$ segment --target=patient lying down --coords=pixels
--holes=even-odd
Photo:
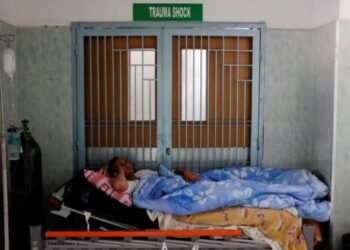
[[[132,194],[133,203],[138,207],[174,215],[190,215],[198,213],[211,211],[220,208],[230,206],[251,207],[277,209],[283,209],[293,207],[297,210],[300,217],[320,221],[328,221],[330,214],[330,202],[322,199],[329,193],[328,187],[309,171],[301,169],[292,170],[263,167],[255,167],[239,166],[208,170],[204,173],[196,174],[188,170],[175,169],[171,171],[161,164],[158,169],[158,173],[150,170],[140,170],[135,173],[132,165],[126,161],[118,158],[113,158],[101,172],[109,177],[112,188],[117,192]]]
[[[113,178],[112,182],[112,186],[115,191],[125,193],[132,194],[135,190],[139,182],[140,178],[149,175],[159,175],[156,171],[145,169],[135,172],[132,164],[125,160],[121,159],[117,157],[115,157],[109,161],[108,166],[104,169],[104,173],[111,178]],[[179,175],[183,177],[186,182],[197,182],[200,178],[199,176],[191,171],[187,170],[179,169],[175,169],[174,173]]]
[[[133,195],[133,204],[122,217],[131,219],[126,223],[139,227],[138,222],[158,219],[160,229],[182,229],[180,228],[171,228],[175,224],[169,225],[169,220],[163,216],[174,215],[173,220],[182,221],[183,228],[193,228],[190,224],[200,226],[211,225],[215,227],[239,226],[243,228],[254,227],[274,241],[281,248],[273,247],[273,249],[307,249],[301,230],[302,221],[301,217],[313,216],[315,220],[324,221],[329,216],[326,210],[327,204],[313,202],[313,198],[320,198],[328,192],[327,187],[320,183],[309,171],[299,170],[286,170],[255,167],[237,167],[218,170],[211,170],[205,173],[197,174],[187,170],[175,169],[172,173],[160,165],[159,173],[146,169],[135,172],[132,164],[115,156],[101,172],[110,178],[113,189],[118,192]],[[289,207],[295,207],[298,212],[297,216],[283,209]],[[174,222],[178,227],[182,223]],[[319,213],[320,204],[323,211]],[[311,205],[315,205],[314,210]]]

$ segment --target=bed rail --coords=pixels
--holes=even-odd
[[[204,248],[237,249],[271,249],[266,243],[253,241],[244,237],[241,230],[143,230],[121,231],[46,231],[43,239],[41,236],[41,226],[34,226],[30,228],[31,236],[32,250],[45,249],[116,249],[116,248],[131,249],[194,249],[198,250]]]
[[[242,236],[241,230],[134,230],[130,231],[47,231],[44,235],[48,238],[80,238],[84,237],[103,238],[109,238],[142,237],[184,237],[188,238],[193,237],[200,237],[231,236]]]

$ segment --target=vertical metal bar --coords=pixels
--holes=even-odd
[[[97,106],[98,114],[98,122],[97,120],[98,128],[98,145],[99,153],[98,157],[101,158],[101,139],[100,122],[100,82],[99,65],[99,59],[100,61],[99,53],[99,49],[100,47],[99,42],[99,38],[97,35],[97,102],[98,108]]]
[[[108,155],[108,126],[109,128],[108,121],[108,109],[107,104],[108,106],[107,86],[107,61],[106,40],[106,36],[104,36],[104,77],[105,97],[105,143],[106,149],[105,149],[107,157]],[[105,161],[107,160],[108,162],[108,159],[104,159]],[[107,163],[106,161],[105,163]]]
[[[154,93],[151,88],[152,85],[149,86],[150,90],[150,97],[149,95],[150,101],[150,137],[150,167],[152,170],[154,166],[153,157],[153,145],[152,130],[154,126],[155,126],[154,121],[156,121],[156,113],[155,115],[156,110],[156,96],[157,82],[157,78],[156,73],[158,68],[157,66],[157,62],[156,58],[157,58],[158,51],[156,48],[154,56],[155,63],[154,61],[154,77],[152,81],[149,83],[154,84]],[[153,104],[155,107],[154,113],[155,118],[153,121],[152,117],[152,106]],[[152,102],[152,96],[154,96],[155,100],[154,99],[154,104]]]
[[[207,157],[206,162],[207,166],[208,166],[210,159],[209,155],[210,141],[210,132],[209,134],[210,126],[210,104],[210,71],[211,73],[210,64],[210,37],[208,34],[207,39],[208,47],[207,66],[207,73],[208,71],[207,78],[207,115],[207,142],[206,153]]]
[[[215,52],[215,83],[214,100],[214,108],[215,106],[214,113],[214,164],[215,168],[217,164],[216,161],[216,157],[217,139],[217,101],[218,93],[217,89],[218,81],[218,65],[217,67],[218,61],[218,53],[216,49]]]
[[[152,106],[151,89],[152,80],[149,80],[148,83],[149,83],[148,86],[149,90],[148,94],[149,100],[149,148],[150,152],[149,167],[151,170],[152,166],[152,126],[152,117],[151,112]]]
[[[123,144],[122,146],[123,140],[123,126],[122,121],[123,123],[122,110],[122,100],[123,96],[122,91],[122,50],[120,50],[118,54],[119,58],[119,117],[119,140],[120,138],[119,153],[120,157],[123,157]]]
[[[87,158],[84,154],[86,155],[87,149],[85,143],[81,145],[81,141],[85,141],[85,137],[84,135],[86,130],[85,119],[85,95],[84,91],[78,91],[78,89],[85,89],[85,82],[79,82],[79,73],[84,72],[84,61],[80,65],[82,55],[80,53],[79,55],[81,44],[79,46],[78,32],[79,30],[76,24],[72,23],[71,28],[71,56],[72,66],[71,68],[72,74],[71,78],[72,82],[72,98],[73,102],[72,109],[72,118],[73,132],[72,136],[73,142],[73,174],[77,173],[78,171],[86,166]],[[83,109],[79,109],[79,103],[82,104],[81,107]],[[83,115],[84,120],[79,120]],[[82,135],[82,138],[79,136]],[[81,163],[84,162],[84,165]]]
[[[181,88],[181,58],[182,60],[180,41],[181,43],[181,38],[182,37],[178,36],[178,162],[180,162],[181,158],[180,152],[181,144],[180,136],[181,134],[181,114],[182,116],[181,109],[181,100],[182,95]]]
[[[233,67],[229,66],[229,146],[228,144],[229,150],[229,166],[231,165],[232,157],[231,136],[232,138],[232,68]]]
[[[257,121],[258,126],[257,131],[257,138],[259,142],[258,145],[258,151],[256,164],[261,167],[262,163],[263,153],[262,146],[263,148],[263,119],[264,107],[263,102],[264,98],[265,74],[265,65],[264,61],[265,61],[266,48],[265,43],[266,45],[266,26],[262,26],[258,31],[258,35],[253,37],[253,42],[259,43],[257,47],[259,51],[252,51],[258,54],[257,58],[259,61],[257,62],[253,59],[253,75],[255,75],[256,74],[258,78],[257,80],[258,90],[258,107],[257,111],[259,115],[257,116],[259,117]],[[255,78],[254,76],[253,76],[253,82]],[[254,45],[252,49],[255,49]]]
[[[138,67],[134,65],[133,64],[134,70],[134,106],[134,140],[135,158],[135,164],[138,165],[138,153],[137,136],[137,128],[138,130],[137,121],[137,107],[136,103],[137,97],[137,90],[136,92],[137,84],[137,71]]]
[[[193,171],[194,165],[194,153],[195,135],[195,85],[196,87],[195,80],[195,72],[196,68],[195,61],[195,36],[193,36],[192,39],[193,39],[192,44],[193,48],[193,67],[192,78],[193,83],[192,87],[193,97],[193,107],[192,105],[193,113],[192,132],[192,169]]]
[[[237,37],[237,57],[236,76],[236,129],[236,141],[235,145],[236,149],[235,161],[235,165],[238,165],[238,135],[239,129],[238,131],[239,120],[238,122],[239,116],[239,107],[238,109],[239,103],[239,65],[240,65],[239,61],[240,47],[239,42],[240,44],[240,37]]]
[[[89,164],[93,165],[94,162],[93,157],[94,139],[94,135],[93,112],[93,91],[92,68],[92,38],[93,37],[89,36],[89,60],[90,86],[90,144],[91,142],[90,150],[91,148],[90,154],[91,158]]]
[[[158,155],[158,161],[163,164],[167,167],[170,168],[172,164],[172,155],[171,151],[166,152],[167,148],[171,149],[172,145],[172,86],[173,82],[172,75],[172,43],[173,33],[169,30],[164,29],[160,32],[163,34],[162,41],[158,46],[160,52],[158,57],[159,67],[158,75],[162,82],[158,87],[159,93],[157,101],[157,105],[158,107],[157,111],[158,117],[161,122],[158,123],[157,130],[157,144],[158,152],[160,152]],[[160,40],[160,34],[159,37]]]
[[[3,245],[5,250],[10,250],[10,231],[9,210],[9,196],[10,198],[9,191],[8,185],[9,187],[8,180],[9,175],[8,171],[9,167],[9,163],[7,157],[7,145],[5,133],[4,111],[3,90],[1,79],[0,80],[0,99],[1,103],[0,108],[0,115],[1,129],[0,133],[1,157],[2,182],[3,210],[3,219],[4,241],[4,245]]]
[[[142,122],[141,120],[142,124],[142,163],[143,169],[145,166],[145,150],[144,133],[144,36],[142,36],[142,48],[141,53],[142,57],[141,64],[142,64],[141,69],[141,79],[142,97]]]
[[[201,171],[202,155],[202,118],[202,69],[202,62],[203,38],[201,34],[200,39],[200,99],[199,103],[200,107],[200,130],[199,135],[200,140],[199,151],[199,165],[198,163],[199,168],[199,172]]]
[[[72,58],[77,63],[72,65],[73,69],[73,82],[76,80],[76,86],[74,83],[73,89],[74,93],[73,98],[77,98],[76,106],[75,104],[74,108],[74,112],[73,114],[75,130],[74,137],[76,145],[76,155],[77,165],[75,170],[80,170],[86,167],[86,142],[85,133],[86,129],[85,124],[85,89],[86,85],[84,73],[84,57],[85,59],[84,50],[84,40],[85,36],[79,32],[80,30],[77,26],[76,35],[77,41],[74,40],[75,34],[72,32],[72,41],[77,47],[77,51],[75,51],[74,46],[72,47],[73,51]],[[75,56],[75,52],[77,52],[77,56]],[[76,68],[76,73],[74,70]]]
[[[221,149],[221,166],[223,166],[224,158],[224,134],[225,126],[224,122],[225,110],[225,97],[224,93],[225,87],[224,73],[224,68],[225,60],[224,62],[225,54],[225,38],[223,35],[222,40],[222,80],[222,100],[221,98],[222,104],[222,117],[221,136],[221,143],[222,141]]]
[[[113,157],[115,156],[116,152],[115,153],[116,143],[115,136],[116,138],[115,117],[115,79],[115,59],[114,42],[114,38],[116,37],[112,37],[112,52],[111,50],[112,56],[112,124],[113,132],[112,130],[113,140]]]
[[[243,165],[246,165],[245,151],[246,145],[246,88],[247,82],[245,81],[243,82],[244,86],[244,99],[243,103],[244,107],[243,106],[244,111],[243,124]]]
[[[187,122],[188,120],[188,109],[187,105],[188,89],[188,81],[187,83],[188,77],[187,71],[188,67],[187,62],[188,42],[187,40],[188,38],[186,34],[185,39],[185,168],[187,168],[187,152],[188,140],[187,142],[188,136],[188,130],[187,132],[188,126]]]
[[[126,36],[126,50],[127,68],[127,114],[128,112],[127,119],[127,160],[130,161],[130,156],[131,152],[130,145],[130,118],[131,120],[130,107],[131,103],[130,102],[131,98],[130,89],[130,62],[129,43],[129,36]]]
[[[255,166],[259,165],[259,144],[258,139],[259,141],[259,104],[260,100],[259,91],[259,79],[260,71],[259,67],[260,59],[260,47],[259,32],[255,31],[251,39],[253,39],[253,66],[252,71],[253,69],[252,76],[252,109],[251,136],[251,150],[250,165]]]

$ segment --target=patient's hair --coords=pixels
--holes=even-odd
[[[118,158],[120,157],[115,157],[111,159],[108,163],[107,173],[111,176],[114,177],[118,174],[118,169],[114,167],[115,162],[120,159]]]

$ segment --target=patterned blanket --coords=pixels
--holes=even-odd
[[[256,227],[261,232],[270,239],[277,242],[283,249],[294,250],[305,250],[307,249],[304,237],[302,233],[302,224],[301,219],[284,210],[263,209],[251,208],[228,208],[195,215],[176,217],[177,220],[187,223],[192,224],[220,226],[227,226],[231,225]]]
[[[156,211],[178,215],[188,215],[215,210],[222,207],[233,206],[265,208],[282,209],[290,207],[294,207],[298,210],[299,216],[320,221],[325,221],[329,219],[330,213],[330,204],[326,201],[320,201],[328,192],[328,188],[307,170],[288,170],[275,168],[257,167],[235,167],[211,170],[200,175],[201,180],[195,183],[186,183],[183,178],[171,172],[164,166],[160,165],[158,172],[160,176],[146,176],[140,180],[139,184],[133,195],[133,201],[136,206]]]

